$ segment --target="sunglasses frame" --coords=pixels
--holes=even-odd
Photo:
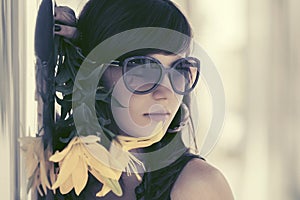
[[[123,80],[126,87],[129,91],[135,94],[141,94],[139,95],[151,93],[153,91],[160,85],[165,75],[168,74],[168,77],[170,81],[171,85],[173,89],[176,93],[181,95],[185,95],[191,92],[195,87],[199,79],[200,73],[200,60],[194,57],[189,57],[181,58],[177,60],[173,63],[172,64],[170,68],[166,68],[159,60],[154,58],[150,56],[134,56],[127,58],[122,62],[118,61],[114,61],[110,64],[114,66],[118,66],[122,67],[122,70]],[[145,91],[138,91],[133,89],[129,86],[128,85],[125,79],[126,79],[126,72],[128,62],[135,59],[148,59],[155,62],[156,63],[160,66],[161,74],[157,83],[156,83],[149,89]],[[196,62],[197,64],[197,72],[195,80],[191,88],[183,92],[180,91],[176,89],[171,80],[171,76],[169,72],[170,71],[179,63],[183,60],[190,60],[190,59]]]

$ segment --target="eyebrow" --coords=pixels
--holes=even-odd
[[[168,66],[163,65],[161,62],[161,61],[154,57],[147,55],[142,57],[148,57],[156,60],[160,62],[159,63],[164,67],[168,67],[171,68],[177,61],[183,58],[187,58],[185,57],[181,57],[175,60]],[[119,64],[123,62],[116,60],[111,60],[110,63],[103,63],[105,64],[116,67],[121,67],[121,64]],[[128,58],[130,58],[129,56]]]

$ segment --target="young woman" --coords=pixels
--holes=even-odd
[[[191,28],[186,18],[178,8],[169,0],[89,0],[77,20],[72,10],[66,7],[56,7],[55,12],[55,26],[57,57],[57,67],[54,80],[57,103],[61,106],[61,112],[57,115],[52,133],[43,135],[44,146],[52,147],[44,162],[40,161],[40,176],[47,174],[47,178],[33,184],[39,192],[39,199],[123,199],[166,200],[194,199],[229,200],[233,199],[231,191],[221,172],[207,163],[204,159],[190,152],[190,148],[185,146],[182,140],[182,134],[194,135],[192,121],[189,111],[191,94],[199,79],[201,61],[197,58],[189,56],[192,33]],[[94,106],[98,125],[84,117],[94,111],[87,102],[91,99],[85,89],[78,93],[83,88],[91,84],[80,85],[83,81],[96,85],[93,98],[90,105]],[[89,66],[101,66],[100,72],[95,68],[81,72],[82,68]],[[102,131],[96,130],[99,124]],[[42,170],[43,165],[47,172]],[[51,179],[52,185],[47,181]],[[126,48],[131,45],[135,47]]]

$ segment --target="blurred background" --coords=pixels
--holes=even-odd
[[[186,13],[194,29],[194,36],[198,44],[202,46],[216,65],[222,79],[226,98],[226,116],[221,136],[218,143],[213,150],[207,157],[208,162],[220,169],[227,179],[237,200],[300,200],[300,194],[300,135],[300,96],[298,88],[300,84],[300,30],[299,26],[300,16],[300,0],[232,0],[220,1],[198,0],[175,0],[179,7]],[[40,0],[25,1],[19,0],[0,0],[0,25],[1,29],[0,40],[0,84],[0,167],[0,189],[1,199],[27,199],[26,190],[26,181],[24,177],[24,166],[20,157],[17,139],[22,136],[34,135],[37,129],[36,118],[36,103],[34,99],[35,85],[35,61],[33,45],[34,37],[35,20]],[[56,1],[58,5],[68,5],[78,13],[86,1],[80,0],[62,0]]]

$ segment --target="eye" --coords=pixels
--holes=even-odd
[[[132,66],[144,65],[149,63],[151,62],[146,59],[142,58],[140,59],[133,59],[129,61],[128,61],[127,65]]]
[[[195,81],[198,69],[198,65],[197,61],[190,58],[185,58],[187,59],[182,59],[177,63],[175,64],[174,69],[178,72],[177,77],[180,73],[180,75],[184,76],[187,82],[192,83]]]

